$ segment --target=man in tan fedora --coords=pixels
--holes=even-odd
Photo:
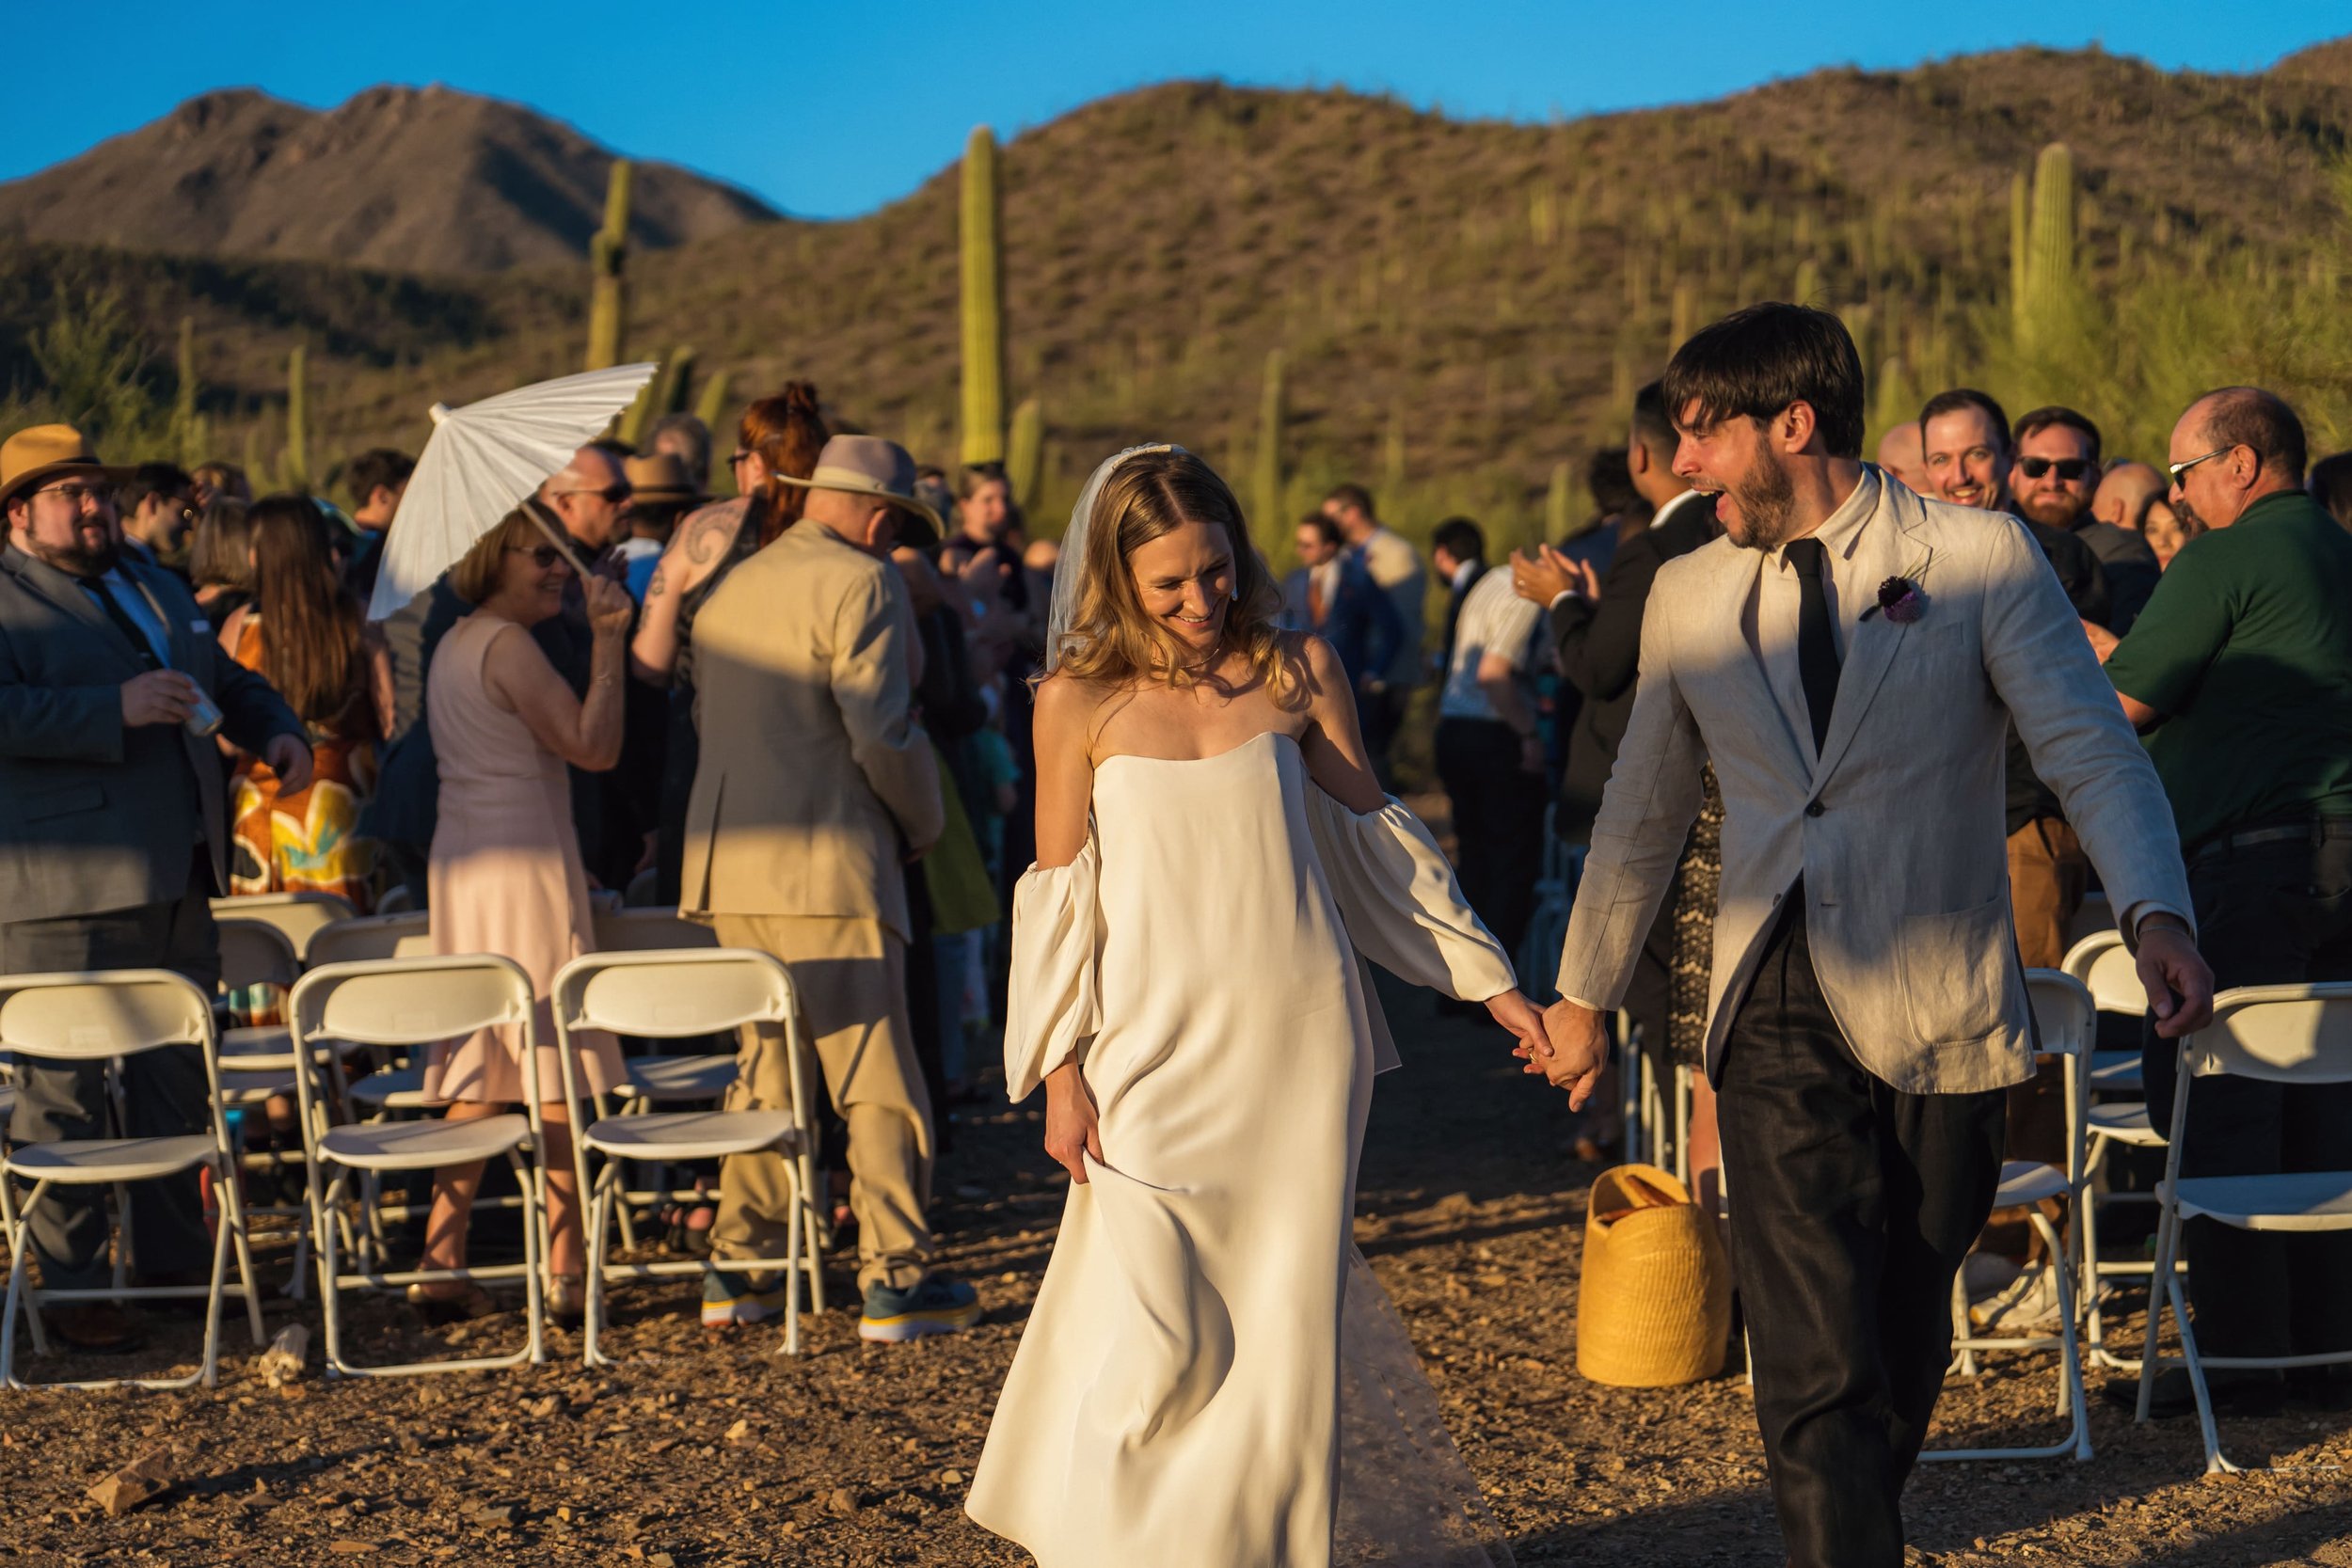
[[[229,837],[215,729],[265,760],[291,792],[306,786],[313,765],[303,724],[262,678],[227,658],[183,581],[124,551],[116,488],[124,471],[105,467],[78,430],[53,424],[20,431],[0,444],[0,974],[165,967],[213,991],[221,973],[210,896],[228,888]],[[138,1136],[190,1135],[204,1127],[207,1088],[199,1053],[188,1045],[127,1058],[118,1121],[99,1063],[19,1063],[10,1135],[19,1142]],[[206,1280],[211,1252],[193,1172],[131,1184],[126,1227],[135,1284],[183,1287]],[[103,1290],[111,1275],[105,1195],[87,1185],[56,1187],[26,1221],[47,1289]],[[138,1324],[111,1301],[92,1300],[51,1308],[51,1330],[76,1351],[124,1351],[138,1341]]]
[[[930,1271],[933,1243],[925,1215],[932,1149],[930,1113],[908,1015],[904,959],[911,930],[902,867],[941,833],[945,811],[933,749],[911,713],[912,612],[888,557],[903,512],[938,519],[914,495],[915,465],[900,446],[873,436],[837,436],[827,443],[810,478],[804,517],[730,574],[695,619],[696,704],[702,748],[685,829],[681,914],[711,923],[722,944],[768,950],[787,963],[796,984],[804,1035],[816,1047],[829,1092],[848,1125],[852,1209],[858,1224],[864,1338],[893,1341],[969,1327],[980,1313],[973,1289]],[[777,1156],[736,1157],[725,1164],[712,1244],[717,1259],[779,1255],[790,1199],[787,1172]],[[750,1042],[736,1099],[744,1104],[781,1105],[787,1091],[780,1037],[766,1035]],[[713,1273],[706,1289],[706,1324],[754,1321],[769,1309],[740,1274]]]
[[[628,535],[615,547],[625,564],[628,584],[634,598],[642,604],[648,583],[678,519],[709,499],[691,478],[684,461],[670,452],[628,457],[624,465],[631,494],[622,512]]]

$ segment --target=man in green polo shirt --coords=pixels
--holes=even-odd
[[[2181,834],[2203,952],[2217,987],[2352,979],[2352,536],[2304,493],[2305,434],[2284,402],[2256,388],[2229,388],[2201,396],[2180,419],[2170,437],[2171,507],[2208,528],[2173,560],[2128,636],[2103,643],[2107,671],[2166,786]],[[2183,1235],[2200,1351],[2212,1356],[2271,1356],[2352,1352],[2352,1237],[2260,1235],[2194,1219]],[[2219,1077],[2195,1085],[2182,1153],[2184,1176],[2216,1176],[2352,1166],[2352,1085],[2296,1089]],[[2352,1366],[2291,1370],[2209,1372],[2216,1406],[2250,1413],[2274,1410],[2290,1398],[2336,1410],[2352,1406]],[[2143,1072],[2153,1125],[2169,1126],[2176,1085],[2176,1046],[2148,1036]],[[2158,1380],[2158,1414],[2193,1410],[2185,1372]],[[2137,1393],[2135,1378],[2107,1390],[2127,1404]]]

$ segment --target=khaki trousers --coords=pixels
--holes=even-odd
[[[914,1055],[906,999],[903,942],[875,920],[715,914],[708,917],[721,945],[767,951],[787,965],[797,992],[802,1037],[815,1048],[832,1102],[847,1123],[851,1207],[859,1227],[859,1287],[908,1288],[927,1273],[934,1245],[925,1216],[931,1172],[930,1108]],[[765,1153],[725,1159],[711,1244],[715,1258],[783,1255],[792,1192],[790,1172],[784,1158]],[[727,1108],[787,1108],[789,1071],[781,1030],[745,1028],[739,1073]]]

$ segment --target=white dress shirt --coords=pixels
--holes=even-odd
[[[1750,650],[1762,666],[1770,690],[1808,761],[1818,760],[1797,651],[1802,586],[1798,573],[1787,558],[1785,543],[1765,555],[1755,587],[1742,610],[1742,633]],[[1873,470],[1866,466],[1856,488],[1832,515],[1807,535],[1822,544],[1826,567],[1823,582],[1835,644],[1841,666],[1860,613],[1875,600],[1875,585],[1856,582],[1853,556],[1864,524],[1878,508],[1878,483]]]

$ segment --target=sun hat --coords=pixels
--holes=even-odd
[[[0,442],[0,506],[53,478],[70,472],[81,472],[99,479],[119,483],[129,476],[130,469],[102,465],[88,438],[73,426],[59,423],[27,427]]]
[[[936,530],[942,527],[937,512],[915,494],[916,467],[912,456],[899,444],[876,436],[841,435],[831,437],[820,452],[813,473],[804,479],[780,473],[773,476],[780,483],[814,489],[825,489],[869,497],[928,518]]]
[[[658,502],[700,502],[709,498],[690,480],[684,462],[674,453],[657,452],[626,458],[625,470],[634,500]]]

